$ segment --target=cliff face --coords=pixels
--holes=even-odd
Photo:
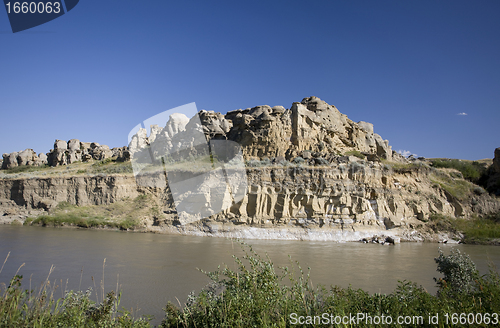
[[[435,213],[456,217],[500,209],[499,203],[488,195],[477,195],[472,198],[460,201],[439,185],[440,173],[424,167],[396,171],[378,163],[341,164],[335,167],[324,167],[276,166],[247,169],[248,192],[241,201],[222,212],[190,224],[179,224],[178,215],[168,188],[156,188],[138,187],[133,176],[62,177],[29,179],[0,179],[0,214],[5,218],[21,218],[31,215],[39,215],[54,208],[58,203],[63,202],[81,206],[110,204],[148,194],[153,200],[150,206],[158,207],[158,214],[142,217],[145,231],[229,237],[349,241],[382,234],[401,237],[408,240],[422,240],[425,236],[425,227],[430,215]],[[191,197],[210,202],[211,195],[201,192],[189,191]]]
[[[17,179],[0,179],[0,200],[3,200],[5,204],[16,206],[29,210],[40,209],[48,211],[59,203],[64,202],[80,206],[93,205],[110,204],[127,197],[132,198],[137,197],[139,193],[134,176],[77,176],[75,177],[60,177]]]
[[[147,196],[151,211],[139,218],[146,231],[233,237],[288,239],[355,240],[381,234],[397,236],[410,240],[420,240],[429,236],[428,221],[435,213],[457,218],[500,211],[500,202],[481,188],[463,179],[459,171],[431,168],[425,162],[408,160],[391,150],[389,143],[373,131],[373,125],[366,122],[353,122],[334,107],[315,97],[310,97],[292,104],[291,108],[262,106],[232,111],[224,115],[209,111],[201,111],[191,119],[180,113],[172,115],[164,128],[152,124],[150,136],[141,128],[131,138],[130,146],[111,150],[105,145],[82,143],[75,139],[68,142],[57,140],[48,158],[52,166],[71,165],[63,170],[42,172],[39,177],[30,173],[13,178],[8,174],[0,174],[0,220],[8,223],[53,211],[61,201],[80,206],[104,206],[102,216],[108,215],[105,206],[121,202],[124,209]],[[141,172],[135,177],[131,174],[81,175],[74,165],[93,165],[85,162],[110,158],[126,162],[132,157],[129,170],[112,172]],[[37,165],[36,154],[26,151],[21,153],[5,154],[3,165]],[[500,149],[496,150],[491,173],[491,185],[496,189],[500,168]],[[67,174],[71,176],[41,177],[46,174]],[[168,165],[171,169],[163,172]]]

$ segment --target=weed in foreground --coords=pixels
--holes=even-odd
[[[38,290],[24,290],[21,285],[24,276],[16,274],[10,281],[8,286],[0,283],[0,327],[105,327],[126,327],[135,328],[150,327],[149,318],[134,319],[127,310],[117,310],[120,303],[121,293],[111,291],[104,296],[104,290],[101,302],[95,302],[90,299],[92,292],[91,288],[84,292],[80,291],[66,291],[63,297],[58,299],[54,297],[55,292],[58,287],[55,283],[50,283],[49,278],[52,271],[52,267],[46,280]],[[10,252],[4,262],[4,266],[9,256]]]
[[[162,327],[299,327],[307,326],[364,327],[435,327],[429,321],[429,315],[439,313],[441,318],[446,313],[498,313],[500,309],[500,279],[498,273],[492,269],[488,275],[479,276],[476,271],[467,269],[476,267],[463,254],[455,252],[448,256],[441,253],[437,259],[438,271],[445,276],[439,280],[439,291],[437,295],[431,295],[422,287],[407,281],[400,281],[395,291],[389,294],[370,294],[360,289],[344,288],[333,286],[328,289],[322,286],[313,287],[308,274],[304,274],[298,263],[291,269],[284,267],[276,270],[269,258],[264,259],[254,252],[250,246],[242,246],[246,251],[242,259],[234,257],[238,270],[232,270],[227,266],[214,272],[205,272],[212,282],[197,295],[190,294],[187,302],[182,310],[170,302],[165,308],[166,315],[162,323]],[[375,325],[368,320],[357,321],[355,325],[344,323],[332,324],[331,318],[347,316],[360,313],[373,317],[390,316],[394,321],[390,324]],[[404,317],[412,319],[401,324],[396,322],[397,317]],[[445,323],[442,319],[439,327],[453,327],[452,322]],[[466,283],[467,288],[455,287],[461,282]]]

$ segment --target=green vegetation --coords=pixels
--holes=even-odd
[[[246,254],[241,259],[233,256],[237,269],[219,268],[214,272],[203,272],[212,280],[198,295],[190,294],[187,302],[182,309],[171,303],[167,304],[161,327],[285,327],[300,326],[371,327],[436,327],[429,322],[429,316],[439,314],[439,327],[453,327],[451,313],[475,313],[474,321],[480,313],[482,318],[500,311],[500,276],[493,268],[488,274],[481,276],[468,256],[455,249],[447,256],[440,250],[439,255],[435,260],[442,277],[434,278],[439,288],[437,295],[431,295],[422,287],[407,281],[400,281],[395,291],[389,294],[370,294],[360,289],[314,286],[298,263],[277,269],[269,258],[262,258],[248,246],[242,246]],[[57,286],[46,280],[39,290],[22,290],[21,285],[22,277],[16,274],[7,287],[0,283],[0,327],[151,327],[149,317],[134,319],[128,311],[118,310],[121,294],[117,291],[96,293],[96,302],[91,300],[92,291],[67,291],[60,300],[54,297]],[[325,324],[323,313],[327,313],[330,320],[360,313],[373,317],[390,316],[393,321],[391,325],[375,325],[369,321],[362,320],[355,323]],[[408,318],[405,324],[395,322],[399,316]],[[489,327],[491,324],[471,324],[476,327]],[[447,324],[444,319],[445,314],[450,316]],[[300,319],[304,323],[295,325]]]
[[[24,225],[61,226],[75,226],[83,228],[114,228],[124,230],[134,230],[142,227],[139,218],[140,217],[153,215],[157,217],[161,214],[159,208],[152,205],[152,199],[146,195],[140,195],[133,200],[127,199],[105,205],[83,206],[78,206],[63,202],[59,203],[57,207],[51,211],[49,215],[43,215],[36,218],[29,218],[25,220]],[[102,216],[104,212],[107,216]]]
[[[499,243],[500,235],[500,211],[499,213],[493,214],[483,217],[476,217],[470,220],[458,219],[457,226],[457,230],[464,232],[464,242],[471,244],[487,244],[495,241],[496,238]]]
[[[461,201],[465,200],[466,198],[470,196],[472,190],[474,190],[475,185],[468,181],[466,181],[460,178],[453,178],[444,172],[438,172],[430,176],[430,181],[438,185],[452,196]]]
[[[500,212],[482,217],[476,216],[471,219],[456,219],[439,214],[434,214],[429,217],[429,222],[428,226],[435,232],[441,231],[460,232],[464,235],[462,242],[469,244],[481,244],[500,243]]]
[[[439,168],[452,168],[457,170],[461,172],[464,178],[472,182],[477,183],[479,179],[486,171],[486,167],[480,163],[475,161],[472,162],[463,160],[453,159],[435,159],[431,161],[432,167]]]
[[[206,273],[211,280],[210,284],[197,295],[191,294],[185,307],[181,309],[170,302],[165,309],[166,315],[161,327],[291,327],[302,316],[302,323],[296,326],[331,326],[322,321],[322,314],[327,312],[328,318],[360,313],[372,316],[391,316],[393,324],[380,326],[403,327],[433,327],[437,325],[429,324],[429,314],[440,314],[440,327],[452,327],[451,319],[446,325],[442,316],[446,313],[498,313],[500,309],[500,278],[497,272],[492,270],[486,275],[480,277],[474,265],[466,256],[454,251],[447,257],[441,251],[436,261],[439,270],[445,277],[437,279],[439,290],[437,295],[431,295],[422,287],[407,281],[401,281],[395,291],[390,294],[370,294],[360,289],[333,287],[314,286],[298,264],[292,269],[284,267],[277,270],[269,258],[263,259],[250,248],[242,259],[234,257],[238,270],[232,270],[227,266],[214,272]],[[338,327],[375,327],[373,323],[362,321],[354,325],[346,324],[330,325]],[[410,317],[410,323],[398,324],[395,319],[399,316]]]
[[[117,228],[123,230],[135,229],[135,228],[139,227],[139,222],[136,220],[128,218],[120,221],[115,221],[107,219],[103,217],[81,217],[77,216],[73,213],[61,213],[53,215],[43,215],[25,224],[48,226],[52,226],[54,227],[67,225],[80,227],[83,228],[97,228],[102,227]]]
[[[133,173],[132,165],[130,161],[124,162],[120,162],[113,158],[107,158],[107,159],[99,161],[92,160],[88,162],[82,162],[78,161],[68,165],[53,167],[47,165],[37,166],[20,166],[9,169],[0,170],[0,177],[11,178],[30,177],[47,176],[51,176],[55,175],[60,176],[87,174],[129,174]]]
[[[349,151],[344,154],[347,156],[353,156],[357,157],[361,159],[365,159],[366,156],[359,151],[357,150],[351,150],[353,151]]]
[[[133,170],[131,162],[120,162],[114,161],[110,158],[94,163],[88,171],[88,173],[99,174],[97,173],[112,174],[129,173],[133,173]],[[79,173],[79,171],[76,172]]]
[[[47,279],[38,290],[24,290],[21,285],[24,276],[16,274],[7,285],[0,283],[0,327],[87,327],[127,327],[131,328],[150,327],[148,317],[136,319],[132,317],[130,312],[123,309],[118,311],[121,297],[121,293],[117,291],[112,291],[104,295],[104,289],[102,292],[101,303],[96,292],[97,302],[90,299],[92,294],[91,288],[85,292],[77,291],[65,291],[65,295],[58,300],[54,296],[58,286]]]
[[[446,256],[443,253],[441,249],[439,249],[439,257],[434,259],[438,266],[437,271],[441,272],[444,276],[443,278],[434,278],[441,290],[447,287],[449,292],[454,294],[465,293],[470,293],[474,291],[475,287],[475,281],[479,276],[476,266],[469,256],[461,253],[458,249],[452,249],[450,255]]]
[[[394,170],[394,172],[399,173],[407,173],[414,172],[422,170],[429,170],[430,168],[428,165],[423,162],[419,161],[416,161],[408,163],[397,163],[388,161],[384,159],[382,159],[383,166],[385,170],[389,170],[390,169]]]
[[[46,170],[47,168],[51,168],[47,165],[35,166],[22,165],[24,166],[19,166],[8,169],[4,169],[0,171],[1,173],[10,174],[24,173],[28,173]]]

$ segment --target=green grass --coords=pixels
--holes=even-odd
[[[439,172],[430,176],[430,181],[438,185],[444,190],[457,199],[461,201],[465,200],[465,199],[471,195],[471,192],[475,186],[471,182],[458,178],[452,178],[447,174],[443,172]]]
[[[36,225],[56,227],[65,226],[74,226],[84,228],[114,228],[124,230],[136,230],[142,226],[138,218],[144,216],[149,216],[154,213],[157,216],[161,215],[159,207],[152,206],[151,196],[145,195],[140,195],[134,199],[126,199],[113,203],[105,205],[82,206],[78,206],[65,202],[59,203],[49,214],[40,216],[36,218],[27,218],[24,223],[26,225]]]
[[[91,300],[92,293],[91,288],[84,292],[80,291],[64,291],[64,296],[58,299],[54,297],[58,286],[47,279],[38,289],[30,290],[22,288],[23,275],[16,274],[7,285],[0,282],[0,327],[41,327],[45,328],[66,327],[128,327],[132,328],[151,327],[148,316],[134,319],[129,312],[123,309],[118,311],[122,292],[112,291],[106,294],[102,291],[101,302],[96,290],[96,301]],[[8,254],[4,264],[9,256]],[[49,276],[53,269],[51,268]]]
[[[51,167],[47,165],[35,166],[22,165],[24,166],[19,166],[8,169],[6,169],[0,170],[0,173],[11,174],[24,173],[28,173],[46,170],[50,168]]]
[[[458,219],[457,224],[457,228],[464,233],[464,242],[471,244],[486,244],[495,239],[500,239],[500,211],[499,213],[493,214],[483,217],[476,217],[470,220]]]
[[[10,169],[0,170],[0,174],[7,174],[3,177],[8,177],[11,175],[16,178],[26,176],[30,177],[39,176],[55,175],[59,176],[64,175],[64,176],[86,174],[129,174],[133,173],[132,165],[130,161],[124,162],[119,162],[114,158],[108,158],[108,159],[97,161],[92,160],[88,162],[84,162],[78,161],[68,165],[63,165],[52,167],[47,165],[39,166],[20,166]]]
[[[59,213],[52,215],[43,215],[25,224],[57,227],[60,226],[75,226],[83,228],[102,228],[106,227],[111,228],[117,228],[123,230],[135,229],[139,227],[139,221],[129,218],[118,221],[110,220],[100,216],[92,217],[79,216],[74,213]]]
[[[347,156],[353,156],[357,157],[361,159],[365,159],[366,156],[359,151],[357,150],[351,150],[353,151],[349,151],[344,154]]]
[[[434,214],[430,216],[428,226],[435,232],[443,231],[450,232],[461,232],[464,236],[462,242],[469,244],[489,244],[493,242],[499,243],[500,241],[494,239],[500,239],[500,212],[495,214],[491,214],[483,217],[476,216],[469,219],[465,219],[461,218],[457,219],[438,214]]]
[[[133,173],[133,170],[131,162],[117,162],[110,158],[94,163],[87,171],[87,173],[98,174],[98,173],[111,174],[122,174]],[[78,173],[83,170],[79,170]]]
[[[432,167],[439,168],[452,168],[457,170],[461,172],[464,178],[468,180],[473,182],[477,182],[482,175],[487,170],[484,166],[478,162],[474,161],[472,162],[468,161],[464,161],[456,159],[435,159],[431,161]]]

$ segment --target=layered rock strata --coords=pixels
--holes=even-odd
[[[27,216],[50,212],[60,201],[76,205],[96,205],[109,204],[149,194],[160,211],[156,214],[143,218],[144,230],[155,232],[227,237],[277,239],[352,241],[379,235],[399,237],[403,240],[422,240],[426,238],[423,232],[430,216],[436,213],[454,217],[465,217],[473,213],[500,210],[500,203],[487,194],[475,195],[473,199],[461,202],[431,181],[432,170],[425,168],[397,172],[377,163],[341,164],[335,167],[323,168],[291,166],[286,168],[281,166],[247,169],[248,189],[242,200],[222,212],[189,224],[181,224],[168,188],[138,187],[133,176],[127,175],[22,179],[0,179],[0,216],[6,218],[17,218],[21,220]],[[210,202],[212,195],[199,191],[189,191],[191,197]]]

